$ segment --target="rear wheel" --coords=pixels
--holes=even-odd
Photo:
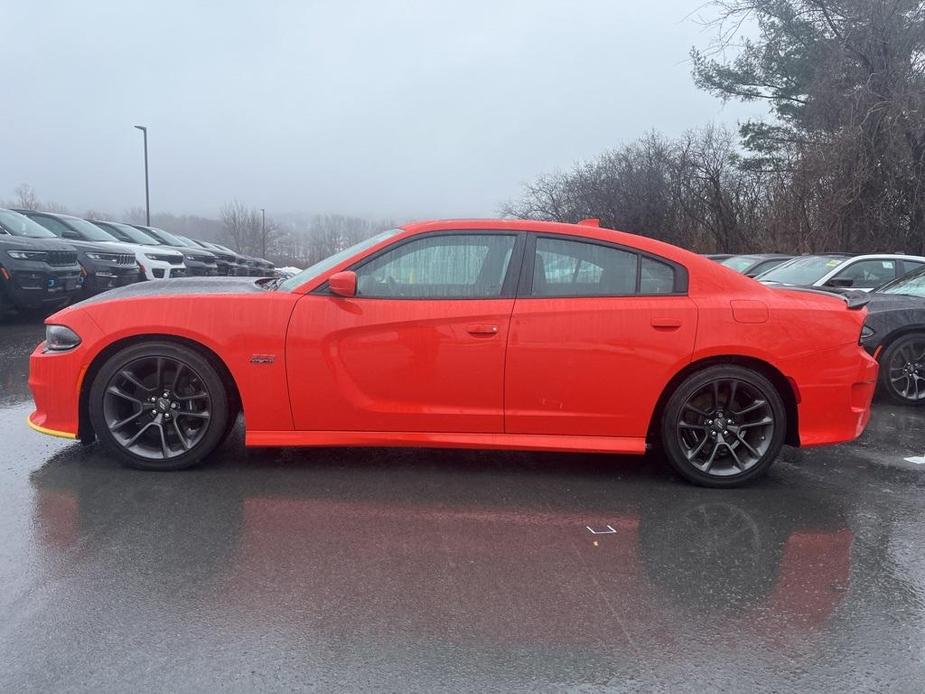
[[[783,401],[773,384],[760,373],[744,367],[718,365],[696,372],[683,381],[671,396],[663,413],[661,424],[661,441],[670,464],[688,480],[702,486],[719,487],[733,487],[765,474],[778,455],[786,434],[786,413]]]
[[[195,465],[215,449],[228,432],[229,406],[227,391],[220,375],[210,362],[194,349],[168,342],[151,342],[129,346],[109,358],[98,373],[91,387],[89,402],[90,420],[99,441],[130,467],[157,470],[177,470]]]
[[[880,359],[880,380],[882,389],[893,402],[906,405],[925,405],[925,333],[913,333],[899,338],[885,349]]]

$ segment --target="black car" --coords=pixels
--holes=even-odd
[[[16,210],[41,225],[76,249],[78,253],[78,260],[85,274],[81,295],[90,296],[114,287],[135,283],[144,279],[133,249],[121,245],[110,235],[94,225],[79,218],[61,214],[23,210]]]
[[[233,276],[237,274],[237,264],[233,253],[221,251],[213,247],[209,247],[202,243],[194,240],[186,236],[174,233],[172,235],[185,244],[187,248],[198,250],[206,250],[212,253],[216,258],[217,270],[219,275],[224,276]]]
[[[239,253],[219,243],[213,243],[210,241],[195,241],[201,246],[210,250],[221,251],[224,253],[229,253],[234,256],[235,270],[234,274],[243,277],[250,275],[250,270],[247,266],[247,258]]]
[[[26,217],[11,210],[0,209],[0,315],[6,306],[11,306],[19,310],[40,310],[61,308],[69,303],[80,289],[82,282],[81,268],[77,259],[77,251],[71,246],[59,240],[50,232]]]
[[[862,332],[861,343],[867,351],[877,359],[880,365],[879,391],[896,403],[911,405],[925,405],[925,269],[885,284],[869,294],[868,315]]]
[[[275,277],[275,272],[276,266],[272,262],[262,258],[256,258],[258,268],[261,276]]]
[[[151,237],[160,245],[182,252],[187,270],[187,276],[215,276],[219,274],[216,256],[212,252],[201,249],[189,247],[177,237],[160,228],[133,224],[133,227],[144,232],[147,236]]]
[[[244,256],[243,259],[244,264],[247,271],[246,273],[248,276],[259,277],[265,276],[264,275],[259,263],[258,259],[250,256]]]
[[[795,256],[782,254],[749,254],[745,255],[736,255],[717,260],[721,264],[749,277],[755,277],[760,274],[771,269],[784,262],[793,258]]]
[[[226,246],[212,242],[192,239],[197,245],[213,252],[224,254],[233,258],[233,266],[231,274],[238,276],[249,276],[250,272],[244,255],[240,254]]]

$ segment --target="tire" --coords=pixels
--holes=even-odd
[[[778,456],[786,436],[786,409],[782,398],[776,388],[765,376],[751,369],[733,365],[716,365],[691,374],[672,393],[663,412],[660,423],[660,437],[663,451],[672,467],[687,480],[701,486],[720,488],[735,487],[764,475]]]
[[[222,378],[214,366],[196,350],[170,342],[158,341],[133,344],[109,357],[96,375],[89,393],[89,415],[91,424],[99,442],[126,466],[146,470],[178,470],[194,466],[214,451],[228,433],[230,413],[228,392]]]
[[[880,390],[893,403],[910,406],[925,406],[925,331],[905,335],[893,341],[882,353],[879,360],[880,364],[879,380]]]

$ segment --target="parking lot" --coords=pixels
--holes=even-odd
[[[238,440],[230,442],[204,467],[181,473],[146,473],[124,469],[92,448],[35,434],[26,428],[28,354],[41,338],[41,324],[9,318],[0,328],[0,691],[130,691],[141,686],[169,691],[340,690],[398,691],[817,690],[920,691],[925,668],[921,636],[925,623],[925,498],[925,413],[877,403],[869,430],[855,443],[820,450],[786,450],[768,478],[744,489],[714,491],[692,487],[666,471],[654,455],[641,460],[605,456],[391,449],[246,451]]]

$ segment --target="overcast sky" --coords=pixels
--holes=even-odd
[[[703,0],[531,0],[262,2],[166,0],[0,2],[2,93],[0,104],[0,199],[11,197],[16,186],[27,181],[40,195],[81,211],[91,208],[117,213],[144,202],[141,134],[132,125],[149,126],[151,210],[215,215],[223,202],[236,198],[271,212],[326,212],[397,217],[491,215],[528,180],[655,129],[674,135],[711,121],[731,124],[762,111],[759,106],[726,105],[693,87],[687,55],[692,45],[706,46],[710,36],[688,16]]]

